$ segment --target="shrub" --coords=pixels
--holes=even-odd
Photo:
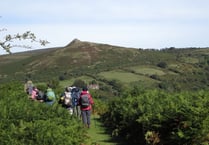
[[[30,145],[55,145],[62,144],[60,145],[78,144],[85,143],[84,140],[88,138],[85,134],[87,130],[84,130],[81,122],[72,116],[70,116],[66,109],[63,108],[57,104],[50,106],[46,105],[45,103],[41,103],[28,100],[26,95],[23,91],[23,85],[16,83],[8,83],[10,84],[1,85],[0,88],[1,92],[0,93],[0,103],[1,107],[0,114],[0,131],[1,129],[0,136],[1,144],[8,145],[21,145],[25,144]]]
[[[177,93],[173,94],[155,90],[150,91],[145,91],[138,95],[130,95],[133,94],[138,94],[131,92],[125,96],[120,97],[109,103],[108,110],[105,114],[101,115],[105,125],[107,125],[111,130],[113,135],[122,137],[126,139],[129,143],[134,144],[146,144],[148,140],[145,140],[145,136],[154,135],[159,143],[160,144],[167,144],[171,145],[182,144],[204,144],[209,143],[208,134],[209,136],[209,128],[207,127],[209,123],[208,115],[209,111],[208,106],[209,103],[208,92],[204,91],[194,92],[189,93],[185,92]],[[154,141],[149,138],[149,142]]]
[[[158,67],[165,68],[167,67],[167,63],[165,62],[161,62],[157,64]]]

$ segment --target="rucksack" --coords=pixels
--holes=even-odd
[[[72,104],[72,99],[71,92],[65,92],[64,95],[65,95],[64,98],[64,104],[67,106],[71,106]]]
[[[89,94],[83,94],[80,98],[81,107],[85,108],[89,106],[90,104],[89,98]]]
[[[55,95],[53,91],[51,90],[53,89],[47,89],[46,96],[46,101],[55,101],[56,97],[55,99]]]
[[[74,88],[73,88],[71,92],[72,100],[74,106],[77,106],[79,97],[80,95],[80,89],[76,87]]]
[[[44,100],[44,93],[41,91],[37,91],[37,94],[36,99],[39,100]]]

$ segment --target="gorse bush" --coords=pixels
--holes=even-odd
[[[107,112],[103,114],[102,118],[108,128],[112,130],[112,135],[117,136],[123,137],[129,142],[133,144],[162,144],[167,145],[188,144],[192,145],[201,144],[209,144],[209,116],[208,118],[209,110],[208,106],[209,104],[209,93],[205,91],[194,92],[192,93],[185,92],[172,94],[160,91],[155,90],[149,91],[144,91],[138,92],[132,89],[132,92],[129,92],[109,103],[109,108]]]
[[[0,104],[1,108],[0,113],[0,131],[1,129],[0,136],[1,144],[8,145],[58,145],[58,144],[62,145],[79,144],[83,143],[87,139],[86,132],[83,128],[81,122],[72,116],[70,116],[66,109],[63,108],[57,104],[51,106],[45,105],[47,104],[28,100],[26,95],[23,91],[23,85],[18,83],[11,83],[5,84],[0,86]]]

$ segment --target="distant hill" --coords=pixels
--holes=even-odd
[[[62,80],[74,80],[77,78],[85,77],[89,80],[94,80],[109,85],[114,82],[117,81],[125,85],[125,86],[140,85],[147,88],[157,88],[169,90],[180,90],[184,89],[188,90],[201,89],[207,89],[209,86],[209,48],[169,48],[161,50],[149,49],[142,50],[144,49],[129,48],[104,44],[82,41],[75,39],[68,44],[69,45],[63,47],[43,49],[17,53],[10,55],[4,55],[0,56],[0,83],[13,80],[19,80],[24,81],[25,78],[30,78],[37,81],[45,81],[54,78]]]

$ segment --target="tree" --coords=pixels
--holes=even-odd
[[[165,68],[167,67],[167,63],[165,62],[159,62],[157,65],[158,67]]]
[[[76,79],[73,84],[73,86],[79,87],[80,88],[84,88],[82,87],[87,86],[87,84],[85,83],[86,82],[80,79]]]
[[[14,42],[14,40],[20,41],[23,40],[30,40],[30,42],[33,42],[40,43],[40,45],[44,46],[49,43],[47,40],[40,40],[42,39],[38,40],[35,35],[35,34],[29,31],[27,31],[21,34],[18,33],[13,35],[9,34],[8,33],[5,37],[1,38],[4,40],[0,40],[0,47],[8,53],[11,54],[12,52],[11,53],[11,48],[15,47],[30,48],[31,48],[31,46],[21,45],[17,45],[13,44]],[[4,29],[0,29],[0,32],[5,31],[7,31],[7,29],[3,28]]]

